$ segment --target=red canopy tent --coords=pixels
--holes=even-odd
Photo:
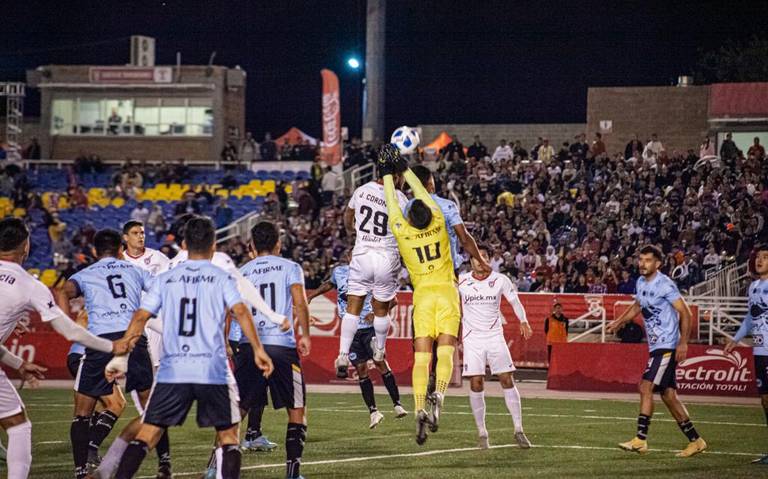
[[[311,144],[317,144],[318,140],[312,137],[296,127],[291,127],[288,131],[274,141],[278,145],[282,145],[287,141],[290,145],[301,144],[307,141]]]

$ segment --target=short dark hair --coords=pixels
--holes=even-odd
[[[178,246],[181,246],[183,241],[185,237],[185,231],[187,223],[192,219],[197,217],[197,215],[190,213],[188,213],[183,215],[178,219],[174,225],[176,229],[175,241]]]
[[[432,172],[428,167],[421,165],[417,164],[412,167],[411,170],[424,186],[426,186],[432,176]]]
[[[126,236],[132,228],[137,227],[142,227],[144,226],[143,222],[140,221],[130,220],[123,225],[122,232]]]
[[[279,239],[279,231],[277,227],[273,222],[267,221],[261,221],[251,228],[251,237],[253,244],[253,246],[257,253],[264,252],[271,252],[275,247]]]
[[[121,235],[117,230],[111,229],[102,229],[97,232],[94,237],[94,245],[97,256],[101,257],[106,256],[115,256],[118,254],[122,241]]]
[[[663,261],[663,254],[660,248],[656,246],[652,245],[645,245],[640,249],[639,253],[642,255],[646,254],[650,254],[654,256],[658,261]]]
[[[0,252],[9,252],[17,250],[29,237],[29,232],[26,226],[22,220],[18,218],[7,218],[0,220]]]
[[[432,220],[432,212],[425,202],[419,199],[413,200],[413,202],[408,212],[408,219],[411,225],[419,229],[424,229],[429,226]]]
[[[761,252],[762,251],[768,251],[768,242],[758,243],[754,248],[754,251],[753,251],[755,255]]]
[[[191,253],[203,253],[207,252],[213,247],[216,235],[214,226],[212,222],[208,217],[196,216],[189,220],[184,227],[184,239],[187,249]]]

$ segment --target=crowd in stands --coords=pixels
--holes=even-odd
[[[703,280],[704,270],[747,259],[754,243],[765,239],[768,198],[764,149],[757,138],[745,155],[728,136],[715,157],[714,143],[706,137],[697,150],[668,151],[656,133],[644,141],[634,137],[622,152],[608,152],[599,132],[589,142],[584,134],[557,146],[542,136],[531,148],[523,147],[520,141],[503,141],[491,150],[476,136],[467,148],[456,136],[432,160],[419,155],[412,160],[433,169],[438,194],[456,201],[469,231],[490,250],[492,268],[511,277],[521,291],[592,293],[633,293],[637,273],[633,258],[638,245],[649,243],[660,245],[666,256],[664,270],[684,289]],[[349,194],[338,174],[320,162],[315,145],[277,145],[268,137],[259,145],[250,135],[238,145],[228,144],[221,156],[233,163],[269,158],[312,159],[311,178],[288,185],[280,182],[263,204],[262,214],[281,222],[284,228],[282,253],[303,265],[308,288],[319,286],[350,244],[342,221]],[[41,210],[57,258],[75,257],[80,265],[92,260],[90,245],[95,230],[87,224],[72,232],[58,219],[55,204],[44,204],[38,192],[32,191],[26,172],[11,164],[0,172],[0,196],[12,197],[15,207]],[[163,239],[163,251],[173,256],[173,220],[186,213],[209,214],[220,228],[236,219],[226,200],[201,185],[189,189],[168,216],[153,203],[138,202],[130,218],[144,222],[148,233]],[[134,199],[136,190],[151,184],[187,181],[193,173],[184,161],[154,166],[129,160],[112,172],[109,196]],[[89,208],[80,180],[106,171],[97,156],[83,154],[74,162],[65,196],[70,207]],[[344,148],[344,168],[370,163],[377,153],[374,147],[354,139]],[[220,246],[239,263],[248,260],[248,246],[236,238]],[[235,188],[238,182],[235,170],[222,183],[224,188]],[[402,289],[409,289],[407,276],[401,279]]]

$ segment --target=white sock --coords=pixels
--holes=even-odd
[[[119,435],[112,443],[97,469],[99,476],[97,477],[112,477],[116,472],[119,466],[120,461],[124,453],[128,446],[128,442],[121,437]]]
[[[11,427],[6,430],[8,437],[7,457],[8,479],[27,479],[31,465],[32,458],[31,431],[32,427],[30,421],[25,421],[24,423]]]
[[[505,402],[514,422],[515,432],[523,432],[522,419],[521,397],[516,386],[509,389],[504,389]]]
[[[216,461],[216,479],[223,479],[222,469],[223,461],[223,448],[219,447],[215,449]]]
[[[483,391],[478,392],[470,391],[469,398],[472,411],[478,431],[478,436],[487,437],[488,435],[485,422],[486,405]]]
[[[373,322],[377,346],[380,349],[384,349],[386,340],[390,326],[390,319],[388,315],[382,316],[384,317],[375,316]]]
[[[343,354],[348,354],[355,335],[357,331],[357,326],[359,317],[346,312],[342,319],[340,330],[340,346],[339,351]]]

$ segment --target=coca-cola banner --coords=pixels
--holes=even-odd
[[[648,359],[648,349],[646,344],[589,343],[564,343],[553,346],[547,385],[549,389],[583,391],[636,392]],[[728,354],[724,353],[721,347],[690,344],[686,359],[678,364],[676,371],[677,391],[684,394],[735,396],[756,395],[756,390],[752,348],[738,348]]]
[[[339,89],[339,81],[337,76],[333,71],[326,69],[322,69],[321,73],[323,85],[322,88],[322,120],[323,140],[321,150],[321,155],[326,164],[331,165],[339,164],[342,160],[342,146]]]

